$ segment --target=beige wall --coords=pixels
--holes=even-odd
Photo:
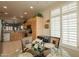
[[[50,34],[50,28],[46,29],[45,29],[44,25],[45,27],[46,21],[46,20],[50,19],[50,12],[51,11],[47,10],[43,12],[43,35],[45,35],[49,36]]]

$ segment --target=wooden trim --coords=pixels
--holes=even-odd
[[[60,40],[60,38],[56,37],[50,37],[52,38],[56,38],[52,40],[55,40],[53,41],[58,40],[58,42],[56,44],[56,48],[59,48]]]
[[[61,39],[58,37],[50,37],[52,38]]]

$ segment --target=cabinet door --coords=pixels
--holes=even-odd
[[[11,41],[21,40],[23,37],[24,36],[22,32],[12,32],[11,35]]]

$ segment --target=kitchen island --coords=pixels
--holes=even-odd
[[[12,41],[21,40],[24,36],[24,31],[15,31],[17,32],[11,31],[7,31],[3,32],[3,41]]]

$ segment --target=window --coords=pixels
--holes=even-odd
[[[63,42],[64,44],[72,46],[77,47],[77,34],[78,36],[77,31],[77,9],[78,5],[77,7],[77,2],[72,2],[66,5],[62,6],[62,8],[59,8],[51,11],[51,23],[50,21],[51,27],[51,36],[56,37],[60,37],[60,26],[62,30],[61,33],[62,31],[62,38],[61,36],[62,40],[62,44]],[[60,20],[62,22],[62,26],[60,23]],[[60,11],[61,11],[61,12],[60,13]],[[61,20],[61,19],[62,19],[63,20]]]
[[[51,13],[51,36],[56,37],[60,37],[60,9],[58,8],[59,9],[52,10]]]
[[[72,46],[77,46],[77,4],[78,3],[75,2],[71,3],[62,7],[62,43]]]

